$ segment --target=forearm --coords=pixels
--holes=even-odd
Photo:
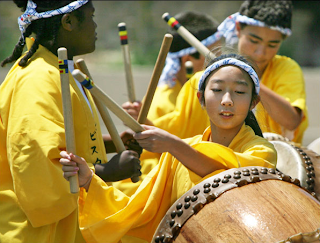
[[[260,94],[262,104],[266,110],[273,120],[282,126],[289,130],[294,130],[298,127],[301,122],[302,117],[301,112],[301,110],[295,107],[294,107],[286,100],[284,98],[263,85],[261,85],[261,89]]]
[[[102,137],[103,135],[103,139],[105,147],[107,153],[114,153],[116,152],[116,148],[112,140],[111,136],[107,134],[103,134]]]
[[[200,176],[203,177],[219,169],[227,169],[227,167],[226,167],[220,163],[217,162],[196,150],[182,140],[178,138],[174,147],[173,145],[169,152],[183,164],[189,169]]]

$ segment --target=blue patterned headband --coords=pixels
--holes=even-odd
[[[232,45],[238,42],[238,38],[236,34],[236,22],[238,22],[250,25],[262,27],[267,27],[273,30],[276,30],[280,32],[285,35],[290,36],[292,33],[290,29],[288,28],[284,28],[277,26],[269,26],[265,24],[265,23],[252,18],[250,18],[237,12],[237,13],[233,14],[228,17],[219,25],[218,30],[226,39],[226,43]]]
[[[181,50],[177,52],[169,52],[166,58],[166,62],[158,83],[158,86],[167,85],[171,88],[176,85],[176,75],[179,71],[181,67],[181,66],[179,58],[183,57],[183,56],[192,54],[197,52],[197,51],[193,46],[186,48]],[[200,42],[206,46],[207,46],[211,45],[217,41],[222,37],[221,33],[217,31],[213,34]]]
[[[259,94],[260,87],[258,75],[257,74],[252,67],[245,63],[241,61],[234,58],[226,58],[213,63],[213,64],[206,68],[199,81],[199,84],[198,89],[200,90],[201,87],[205,81],[208,76],[215,70],[223,66],[228,65],[233,65],[239,67],[248,73],[252,80],[255,86],[256,95],[257,94]]]
[[[31,23],[32,21],[43,18],[50,18],[50,17],[62,14],[69,13],[79,8],[88,2],[88,0],[80,1],[75,1],[65,6],[55,10],[50,10],[45,12],[39,13],[36,10],[37,6],[32,0],[28,0],[26,11],[20,16],[18,18],[19,29],[20,29],[23,40],[24,38],[24,34],[27,28]]]

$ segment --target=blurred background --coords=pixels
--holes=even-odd
[[[166,11],[173,16],[182,11],[193,10],[209,14],[219,22],[223,21],[226,17],[238,11],[242,1],[219,1],[92,1],[96,10],[94,18],[97,24],[98,39],[96,45],[97,49],[94,53],[83,56],[96,83],[119,104],[128,101],[122,55],[117,25],[121,22],[125,22],[127,27],[130,49],[133,75],[136,88],[136,97],[141,100],[147,89],[162,41],[168,27],[161,17]],[[285,40],[280,49],[279,54],[285,55],[297,61],[303,69],[306,82],[307,99],[310,121],[303,143],[306,145],[320,136],[320,26],[320,1],[293,1],[292,36]],[[0,0],[0,57],[1,61],[11,53],[20,36],[17,19],[21,12],[12,1],[6,1]],[[3,80],[11,65],[8,65],[4,68],[0,68],[0,85]],[[117,118],[113,117],[119,131],[126,129]]]

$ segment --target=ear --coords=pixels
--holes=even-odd
[[[260,102],[260,96],[258,95],[256,99],[253,101],[252,102],[250,106],[250,110],[254,109],[256,105]]]
[[[74,20],[74,16],[69,13],[65,14],[64,14],[61,20],[61,22],[62,28],[63,28],[68,31],[72,31],[74,28],[75,23]]]
[[[205,103],[202,99],[202,93],[199,91],[197,91],[197,97],[199,101],[199,102],[203,108],[205,105]]]
[[[237,21],[235,24],[236,29],[236,33],[239,39],[240,35],[241,27],[239,22]]]

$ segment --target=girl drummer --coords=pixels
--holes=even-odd
[[[171,205],[188,190],[204,179],[230,168],[255,165],[275,168],[276,162],[276,152],[272,144],[258,134],[262,134],[258,127],[253,129],[246,124],[246,120],[255,121],[251,111],[259,100],[258,94],[260,86],[258,76],[252,66],[244,57],[233,54],[226,54],[215,59],[210,63],[200,79],[198,95],[199,100],[207,112],[210,119],[210,125],[203,134],[184,140],[157,128],[145,126],[146,131],[134,135],[142,147],[154,152],[163,152],[159,164],[149,173],[133,196],[129,197],[113,187],[109,187],[98,177],[93,174],[84,159],[72,154],[62,151],[60,162],[66,179],[79,172],[79,185],[86,185],[80,190],[79,220],[83,235],[88,242],[118,242],[125,234],[150,241],[157,226]]]

